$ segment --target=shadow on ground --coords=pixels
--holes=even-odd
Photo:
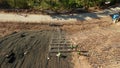
[[[86,20],[88,18],[99,19],[100,17],[95,13],[86,13],[82,14],[75,14],[63,15],[49,15],[54,19],[63,20],[61,19],[66,20],[71,19],[82,20]]]

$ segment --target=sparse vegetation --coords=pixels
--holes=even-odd
[[[99,7],[104,6],[104,2],[109,1],[111,2],[110,5],[116,4],[116,3],[120,2],[119,0],[0,0],[0,5],[1,7],[0,8],[10,8],[25,9],[33,9],[42,10],[47,9],[55,11],[71,10],[78,8],[83,8],[88,9],[90,7],[97,7],[101,8]]]

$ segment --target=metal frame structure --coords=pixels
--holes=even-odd
[[[47,61],[48,66],[49,66],[49,63],[53,63],[53,67],[47,67],[45,68],[55,68],[57,62],[57,68],[61,68],[64,66],[61,66],[65,64],[62,63],[63,61],[66,62],[67,66],[66,64],[66,68],[69,68],[69,64],[68,60],[64,60],[64,58],[56,56],[59,52],[60,54],[64,55],[69,56],[70,52],[74,51],[73,50],[71,47],[71,45],[73,45],[71,41],[70,39],[69,41],[69,39],[64,36],[66,36],[65,32],[64,32],[58,27],[54,27],[56,28],[52,28],[54,29],[53,32],[52,36],[50,40],[49,48],[48,57],[48,63]]]

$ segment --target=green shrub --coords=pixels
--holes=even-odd
[[[40,9],[44,9],[42,10],[47,9],[48,9],[56,11],[63,10],[69,10],[82,7],[85,7],[86,9],[92,6],[93,7],[97,6],[100,7],[104,5],[102,4],[106,1],[111,1],[111,4],[114,5],[116,3],[120,2],[120,0],[0,0],[0,6],[12,8],[27,8]]]
[[[12,8],[28,8],[28,5],[26,0],[7,0],[7,2],[10,6]]]
[[[0,8],[9,8],[9,5],[6,0],[0,0]]]

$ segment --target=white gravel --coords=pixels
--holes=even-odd
[[[45,23],[61,22],[65,22],[69,23],[67,22],[71,23],[79,21],[88,20],[96,18],[105,17],[110,15],[108,14],[111,14],[115,12],[115,11],[112,10],[118,10],[116,11],[120,10],[120,7],[115,7],[117,8],[112,8],[104,10],[104,11],[92,13],[77,14],[65,15],[40,15],[36,14],[38,15],[34,14],[27,14],[27,17],[26,14],[20,14],[6,13],[0,13],[0,22],[23,22],[27,23],[25,22],[30,23],[38,23],[45,22],[43,23],[47,22]]]

